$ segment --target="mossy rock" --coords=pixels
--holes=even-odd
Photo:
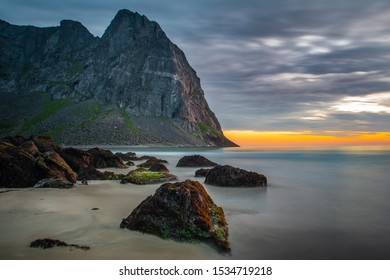
[[[120,227],[156,235],[166,239],[172,239],[178,241],[195,243],[201,241],[212,245],[222,252],[230,252],[230,246],[228,236],[228,225],[225,218],[223,209],[215,204],[202,185],[196,181],[187,180],[183,182],[171,183],[164,184],[159,187],[153,196],[149,196],[138,206],[137,206],[127,218],[122,220]]]
[[[128,173],[121,181],[140,185],[149,184],[155,184],[160,183],[177,180],[176,176],[172,174],[163,172],[156,172],[150,171],[144,168],[138,168],[140,169],[133,170]]]

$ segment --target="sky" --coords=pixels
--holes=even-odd
[[[151,0],[83,0],[1,0],[0,18],[13,24],[43,26],[57,26],[62,19],[79,20],[94,36],[101,36],[118,10],[124,8],[144,14],[151,20],[157,21],[170,39],[182,49],[200,78],[208,103],[217,116],[226,135],[241,143],[245,137],[247,144],[269,139],[270,143],[276,140],[269,135],[282,135],[281,139],[292,141],[298,137],[311,143],[390,144],[390,0],[226,0],[167,0],[163,1]]]

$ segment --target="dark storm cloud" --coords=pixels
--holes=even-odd
[[[281,130],[306,129],[343,129],[350,130],[366,128],[371,129],[386,130],[389,117],[388,111],[370,112],[339,112],[334,110],[347,96],[362,97],[380,92],[390,92],[390,1],[384,0],[314,0],[310,1],[302,0],[207,0],[189,1],[168,0],[164,1],[142,0],[127,1],[123,0],[104,1],[100,0],[69,1],[37,0],[3,0],[0,12],[0,18],[16,24],[30,24],[40,26],[58,25],[61,19],[66,18],[80,21],[95,35],[101,36],[117,11],[123,7],[138,12],[159,23],[170,39],[184,51],[190,63],[200,76],[206,97],[225,129]]]

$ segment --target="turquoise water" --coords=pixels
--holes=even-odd
[[[390,259],[390,152],[371,151],[263,151],[236,149],[174,149],[170,150],[154,149],[131,150],[140,155],[151,154],[168,160],[173,166],[181,156],[192,154],[201,154],[220,164],[226,164],[261,173],[267,176],[269,184],[267,188],[224,188],[205,185],[207,190],[217,204],[223,207],[229,224],[233,259]],[[194,169],[170,168],[182,180],[189,178],[193,179]]]

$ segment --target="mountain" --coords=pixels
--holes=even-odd
[[[121,145],[151,144],[158,145],[235,146],[235,144],[225,138],[215,114],[209,108],[196,73],[189,64],[183,52],[171,42],[157,23],[140,14],[125,10],[120,10],[110,24],[101,38],[93,36],[81,23],[70,20],[63,20],[58,27],[41,28],[30,26],[16,26],[0,20],[0,135],[19,134],[27,136],[31,134],[46,134],[65,144],[80,145],[102,144]]]

